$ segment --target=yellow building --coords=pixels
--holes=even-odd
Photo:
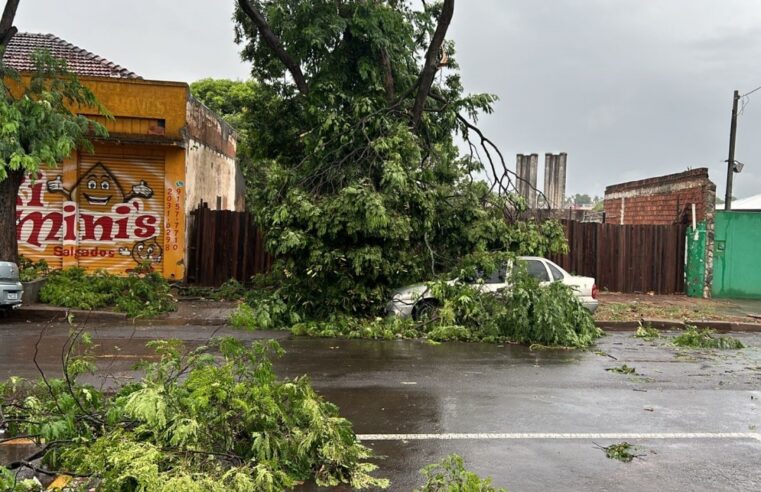
[[[46,49],[58,58],[62,58],[114,117],[106,119],[94,113],[85,115],[102,123],[109,130],[109,138],[96,141],[94,153],[77,152],[59,166],[43,168],[38,176],[29,176],[22,185],[17,200],[17,230],[20,254],[32,259],[44,258],[53,268],[80,266],[89,270],[103,269],[116,274],[126,274],[141,265],[149,264],[168,279],[184,280],[187,252],[187,216],[202,200],[219,209],[243,210],[243,181],[235,160],[236,144],[234,131],[210,110],[192,98],[187,83],[147,81],[126,69],[51,35],[19,33],[12,38],[4,56],[4,63],[23,73],[32,70],[30,55],[35,49]]]

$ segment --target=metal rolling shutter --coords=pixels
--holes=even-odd
[[[122,275],[132,270],[139,265],[139,261],[150,261],[155,271],[163,272],[164,250],[165,162],[163,158],[154,156],[140,156],[82,155],[78,167],[78,182],[76,190],[76,198],[79,208],[78,239],[78,264],[89,271],[104,269],[112,273]]]

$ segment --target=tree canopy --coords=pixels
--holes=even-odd
[[[76,113],[76,108],[93,108],[103,114],[108,114],[89,89],[80,83],[75,75],[68,70],[64,61],[53,58],[48,52],[40,51],[31,54],[36,69],[29,75],[23,77],[14,70],[2,64],[4,45],[0,45],[0,139],[0,260],[17,261],[16,220],[16,197],[24,174],[34,176],[43,165],[55,165],[66,159],[76,148],[91,149],[90,136],[102,137],[108,134],[103,126]]]
[[[240,0],[236,12],[236,37],[258,83],[245,118],[248,135],[245,152],[253,162],[247,197],[276,257],[277,292],[287,303],[315,316],[336,312],[367,313],[378,309],[390,288],[457,268],[467,259],[492,251],[542,254],[565,246],[562,231],[555,223],[539,224],[512,221],[525,204],[513,194],[514,179],[497,149],[476,126],[479,115],[491,113],[495,95],[466,93],[461,83],[454,44],[444,39],[454,11],[454,0],[413,7],[411,2],[396,0],[301,1],[297,0]],[[463,156],[454,140],[459,134],[468,144],[470,151]]]

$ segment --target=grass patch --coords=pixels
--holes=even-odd
[[[633,367],[629,367],[626,363],[621,366],[607,368],[605,371],[619,374],[632,375],[636,374],[636,369]]]
[[[175,309],[175,300],[170,294],[170,287],[165,279],[155,272],[144,275],[132,274],[126,277],[119,277],[103,271],[88,275],[82,268],[73,268],[52,272],[40,294],[41,301],[52,305],[74,309],[91,310],[113,307],[116,311],[125,313],[131,318],[155,316]]]
[[[413,492],[508,492],[503,488],[495,488],[492,484],[491,477],[483,478],[465,468],[464,461],[459,455],[454,454],[447,457],[439,463],[427,466],[420,471],[427,481],[423,486]]]
[[[640,325],[635,333],[635,337],[648,341],[652,341],[661,337],[660,331],[657,329],[649,325]]]
[[[694,326],[688,326],[686,330],[681,334],[674,338],[673,343],[679,347],[701,349],[723,349],[734,350],[746,348],[741,341],[729,336],[716,336],[715,330],[705,329],[701,330]]]

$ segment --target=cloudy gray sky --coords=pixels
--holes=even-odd
[[[494,115],[482,119],[481,124],[507,155],[566,151],[569,155],[569,193],[603,194],[605,185],[706,166],[723,197],[724,187],[732,90],[747,92],[761,85],[761,5],[755,0],[459,0],[450,37],[456,41],[466,87],[473,92],[491,92],[501,96]],[[21,0],[16,25],[25,32],[51,32],[75,44],[106,57],[150,79],[190,81],[205,77],[246,78],[249,66],[239,60],[231,23],[233,0],[139,0],[123,1],[85,0]],[[761,90],[748,99],[739,122],[737,159],[746,164],[745,171],[735,179],[735,196],[744,197],[761,192]]]

